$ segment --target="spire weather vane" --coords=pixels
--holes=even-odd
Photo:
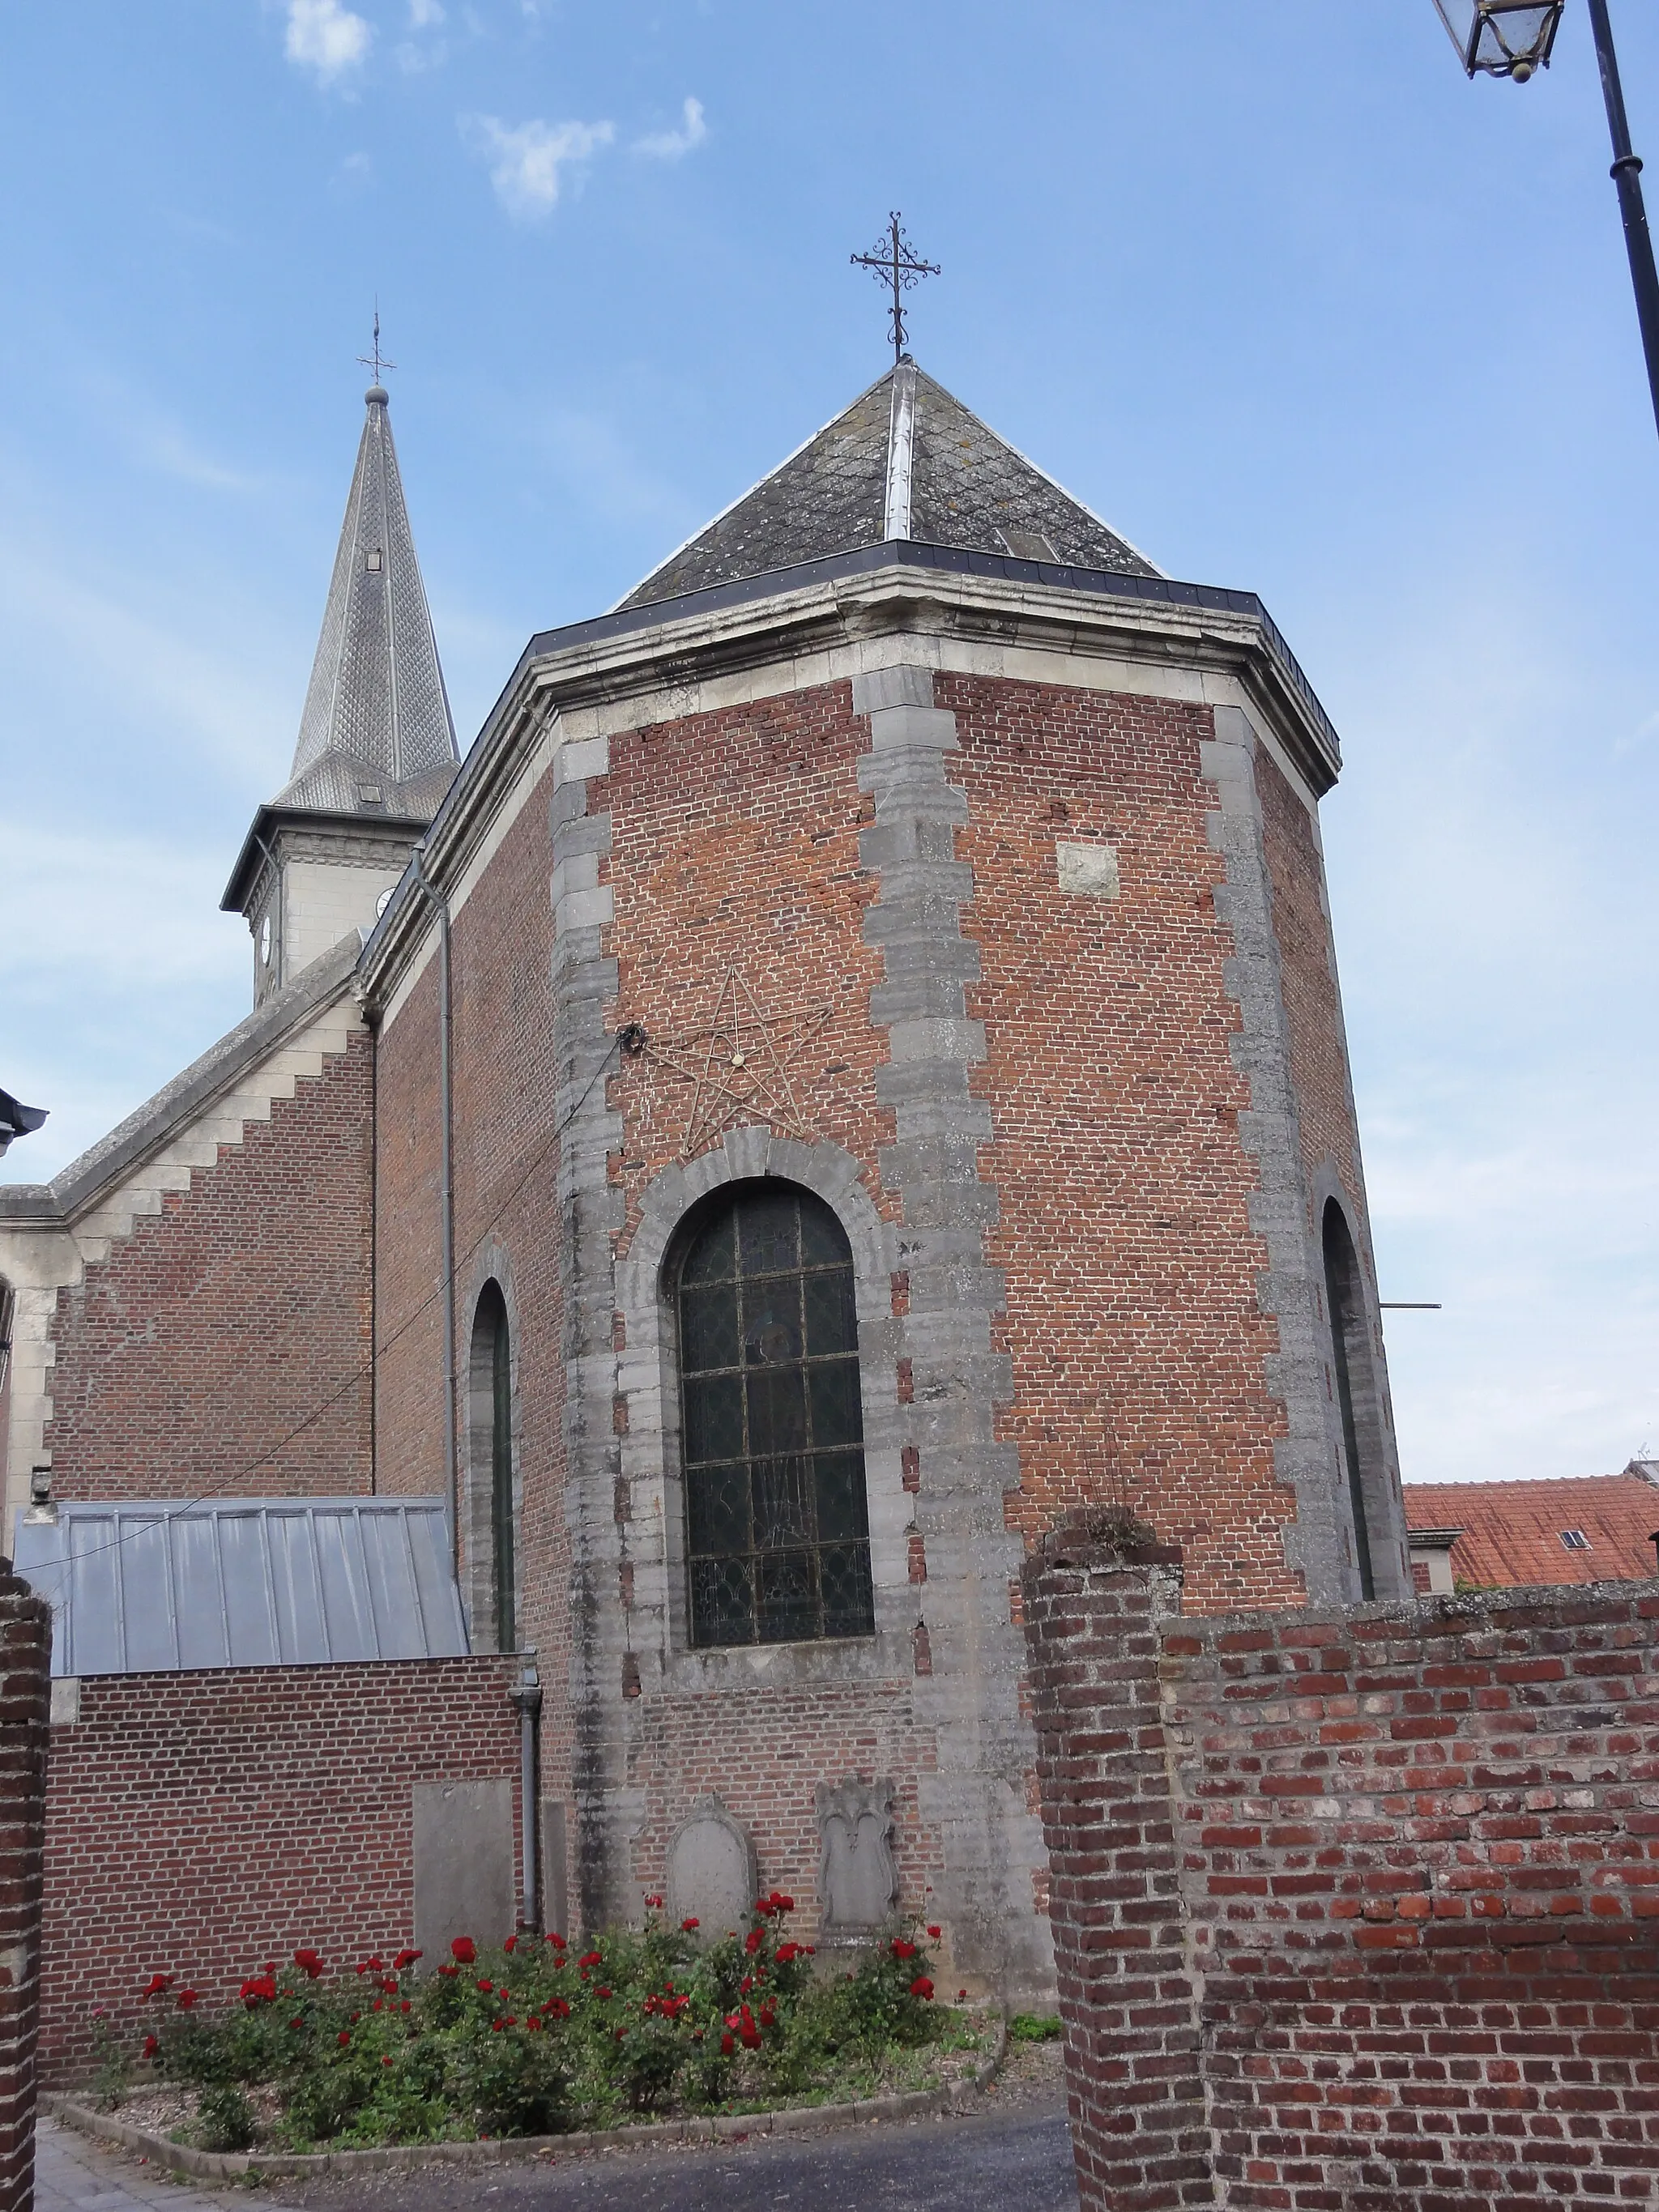
[[[373,373],[375,385],[379,386],[383,383],[382,370],[388,368],[395,369],[398,365],[383,356],[380,351],[380,323],[376,302],[374,313],[373,326],[372,356],[356,356],[360,364],[370,368]]]
[[[890,211],[886,240],[867,253],[850,256],[851,264],[864,267],[892,292],[890,322],[896,367],[903,356],[907,337],[902,301],[902,291],[912,289],[928,275],[941,273],[939,266],[917,258],[902,232],[900,211]]]

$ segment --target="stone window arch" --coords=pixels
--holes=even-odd
[[[875,1632],[854,1252],[831,1207],[809,1190],[778,1178],[735,1182],[713,1194],[687,1216],[669,1252],[664,1274],[676,1341],[689,1642],[703,1648],[868,1638]]]
[[[1386,1524],[1380,1508],[1384,1480],[1381,1409],[1358,1258],[1346,1214],[1337,1198],[1331,1197],[1322,1211],[1322,1237],[1327,1309],[1331,1333],[1334,1389],[1340,1419],[1340,1443],[1361,1597],[1369,1601],[1377,1593],[1376,1559],[1383,1555]]]
[[[500,1283],[493,1278],[484,1284],[475,1305],[468,1367],[467,1417],[471,1499],[469,1559],[474,1645],[507,1652],[517,1650],[518,1569],[516,1467],[512,1332],[506,1298]]]

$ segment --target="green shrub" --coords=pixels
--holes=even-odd
[[[1063,2033],[1063,2024],[1059,2015],[1040,2015],[1030,2014],[1017,2014],[1009,2018],[1008,2034],[1012,2041],[1040,2042],[1059,2039]]]
[[[144,1994],[159,2015],[144,2047],[164,2076],[200,2092],[201,2130],[228,2148],[231,2134],[254,2128],[248,2088],[275,2089],[277,2140],[293,2148],[563,2132],[678,2107],[698,2112],[811,2093],[836,2071],[876,2069],[895,2054],[942,2039],[951,2023],[934,2005],[929,1954],[920,1931],[902,1928],[819,1972],[812,1951],[783,1932],[793,1900],[776,1893],[758,1900],[744,1929],[703,1947],[694,1923],[671,1929],[653,1898],[642,1928],[607,1931],[578,1955],[561,1937],[519,1936],[486,1952],[463,1937],[432,1972],[416,1974],[416,1952],[370,1957],[331,1976],[316,1952],[301,1949],[282,1971],[272,1961],[243,1984],[239,2005],[211,2013],[161,1974]]]
[[[257,2128],[255,2112],[244,2091],[231,2084],[222,2084],[204,2090],[198,2100],[198,2138],[202,2148],[211,2152],[240,2152],[249,2148],[256,2140]]]

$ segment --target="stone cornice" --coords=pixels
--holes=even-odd
[[[442,892],[457,886],[517,779],[556,719],[581,725],[596,713],[654,695],[690,693],[701,684],[792,660],[824,663],[816,682],[879,661],[878,641],[901,637],[911,659],[927,637],[1036,654],[1112,660],[1231,679],[1249,700],[1316,798],[1334,784],[1341,762],[1335,731],[1270,617],[1254,593],[893,543],[649,606],[621,611],[533,636],[427,832],[423,854],[428,879]],[[420,955],[434,917],[410,869],[369,938],[359,974],[367,1006],[383,1007]]]

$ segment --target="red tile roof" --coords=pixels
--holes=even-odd
[[[1405,1485],[1404,1496],[1409,1529],[1462,1529],[1450,1554],[1454,1577],[1460,1583],[1484,1587],[1653,1577],[1656,1556],[1650,1534],[1659,1527],[1659,1487],[1629,1472],[1609,1477],[1442,1485]],[[1588,1540],[1588,1549],[1571,1547],[1562,1540],[1565,1531],[1577,1531]]]

